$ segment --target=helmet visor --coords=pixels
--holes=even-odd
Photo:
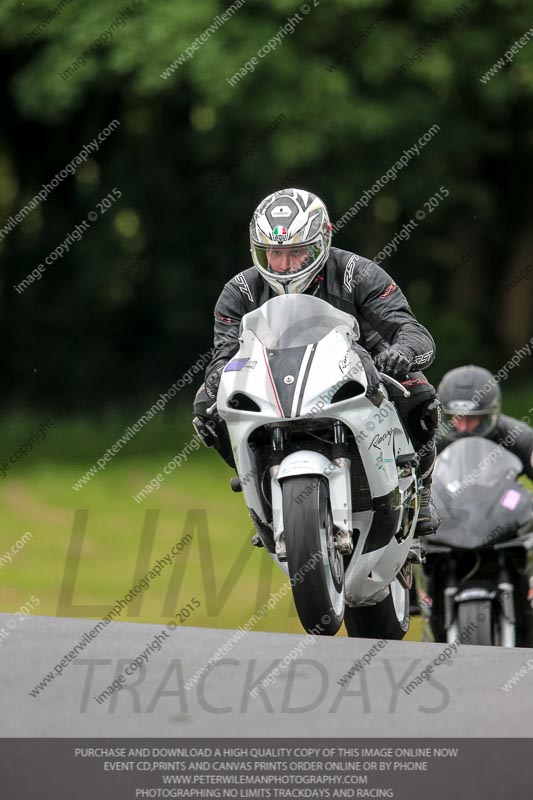
[[[497,420],[498,414],[491,411],[483,413],[459,415],[448,412],[443,412],[443,432],[448,439],[453,439],[468,436],[485,436],[493,430]]]
[[[294,245],[270,245],[252,244],[252,254],[256,265],[271,274],[280,277],[284,275],[293,275],[304,271],[315,265],[324,255],[324,248],[321,240],[310,244]]]

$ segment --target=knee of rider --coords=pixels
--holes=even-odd
[[[440,426],[442,422],[442,407],[440,402],[435,393],[433,396],[425,400],[424,405],[423,403],[422,417],[428,431],[434,433]]]
[[[405,420],[403,420],[416,451],[422,448],[426,449],[432,445],[434,449],[434,442],[435,430],[432,426],[428,426],[424,420],[424,411],[419,403],[415,407],[410,409]]]

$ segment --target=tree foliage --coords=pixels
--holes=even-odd
[[[531,274],[524,279],[533,249],[531,226],[531,100],[533,93],[533,37],[484,82],[481,78],[531,27],[530,9],[518,0],[495,1],[415,0],[401,4],[360,0],[312,0],[303,8],[286,0],[248,0],[212,32],[208,30],[231,4],[225,0],[205,0],[201,3],[100,0],[4,2],[0,6],[0,37],[4,80],[0,142],[0,228],[114,119],[121,125],[9,233],[1,233],[3,332],[16,346],[6,351],[8,386],[3,402],[47,407],[72,392],[72,407],[93,410],[114,402],[142,401],[165,389],[210,346],[212,307],[225,280],[249,264],[247,228],[251,212],[265,194],[284,185],[299,185],[319,193],[336,221],[434,124],[441,130],[337,234],[335,244],[373,258],[420,209],[427,215],[383,265],[404,289],[416,313],[435,335],[440,355],[430,376],[437,380],[444,370],[464,361],[479,362],[495,371],[530,335]],[[20,294],[15,289],[115,187],[123,194],[70,249]],[[425,205],[443,185],[451,194],[430,211]],[[197,48],[165,78],[162,74],[197,41]],[[231,86],[229,79],[255,57],[257,64]],[[275,36],[279,43],[261,58],[258,53]]]

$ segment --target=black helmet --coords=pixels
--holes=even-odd
[[[438,396],[442,404],[443,420],[440,432],[444,439],[449,441],[465,436],[486,436],[494,429],[501,410],[502,397],[500,388],[493,375],[486,369],[472,365],[451,369],[442,379],[437,390]]]

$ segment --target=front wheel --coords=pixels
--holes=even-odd
[[[409,614],[410,608],[409,590],[402,586],[396,578],[391,585],[389,594],[384,600],[372,606],[354,607],[346,606],[344,620],[348,636],[352,638],[362,638],[400,640],[404,637],[409,627],[410,618]]]
[[[282,483],[284,534],[289,574],[291,578],[294,601],[300,621],[307,632],[323,635],[335,635],[342,623],[344,610],[344,566],[342,556],[335,546],[332,517],[329,496],[329,483],[321,476],[295,476],[285,478]]]

